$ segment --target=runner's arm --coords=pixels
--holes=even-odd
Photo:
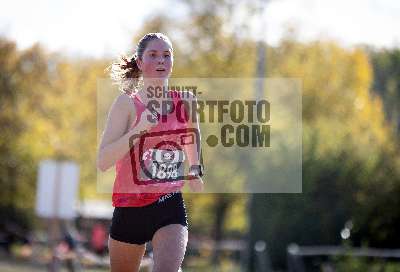
[[[143,131],[150,128],[153,124],[149,123],[146,118],[142,118],[135,128],[128,131],[127,130],[131,124],[128,124],[129,119],[129,115],[134,108],[131,98],[127,94],[122,94],[117,97],[111,107],[103,134],[98,153],[97,160],[97,168],[102,171],[105,171],[115,164],[115,162],[121,158],[130,150],[129,139],[134,135],[138,135]],[[136,118],[136,113],[134,113],[134,118]]]

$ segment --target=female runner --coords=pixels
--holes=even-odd
[[[168,89],[168,81],[173,65],[173,49],[169,38],[160,33],[149,33],[142,38],[137,45],[135,54],[130,58],[122,57],[120,62],[112,65],[112,78],[119,81],[123,91],[112,104],[99,148],[97,163],[99,170],[105,171],[115,164],[116,172],[112,198],[114,209],[109,238],[111,272],[138,271],[145,251],[146,242],[152,241],[154,266],[152,271],[179,271],[184,257],[188,238],[188,226],[184,202],[180,190],[184,183],[178,173],[184,160],[190,164],[188,177],[190,189],[195,192],[203,191],[202,170],[198,149],[192,144],[182,146],[182,131],[195,129],[200,134],[196,116],[185,119],[180,118],[170,110],[178,105],[196,105],[195,96],[190,93],[179,93]],[[158,88],[167,88],[169,96],[157,98],[149,91]],[[161,105],[163,101],[169,101],[170,109],[164,112],[160,109],[149,105]],[[159,160],[161,155],[161,161],[169,159],[168,169],[162,164],[153,160]],[[126,81],[134,83],[132,88],[125,85]],[[185,106],[184,113],[192,112]],[[163,130],[169,132],[169,134],[163,134]],[[142,141],[142,137],[147,137],[146,141]],[[189,103],[183,103],[179,101],[184,100]],[[178,134],[170,133],[177,130]],[[145,175],[143,168],[148,170]],[[178,176],[177,180],[172,180]]]

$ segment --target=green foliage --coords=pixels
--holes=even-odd
[[[347,257],[343,257],[337,258],[334,262],[334,266],[338,272],[348,272],[346,271],[362,272],[366,271],[373,272],[393,272],[400,271],[400,266],[398,262],[393,261],[376,259],[377,260],[364,258],[357,257],[359,258],[345,256]]]
[[[6,218],[19,222],[21,226],[27,228],[31,225],[28,219],[32,214],[28,211],[23,209],[32,207],[33,199],[31,191],[35,180],[29,177],[34,175],[35,171],[32,167],[31,154],[26,150],[19,146],[18,141],[24,130],[25,118],[20,114],[19,105],[22,95],[20,91],[22,80],[18,77],[18,73],[22,68],[15,43],[0,38],[0,123],[2,129],[2,133],[0,139],[0,185],[2,189],[0,193],[1,204],[0,205],[0,217],[4,219],[0,224],[0,230],[4,230],[9,222]]]
[[[16,220],[22,224],[24,215],[32,219],[35,200],[37,171],[38,164],[42,159],[51,158],[74,160],[81,165],[81,187],[82,191],[89,187],[95,188],[96,173],[95,168],[95,157],[97,144],[96,137],[96,81],[98,76],[102,76],[105,65],[105,61],[96,61],[82,60],[78,61],[64,60],[61,56],[47,54],[40,46],[36,45],[26,50],[18,51],[13,43],[1,38],[0,45],[0,67],[1,71],[0,86],[1,108],[0,121],[2,129],[2,135],[0,139],[0,182],[2,189],[0,196],[1,202],[1,210],[8,209],[16,211],[21,210],[21,216],[10,220]]]
[[[319,42],[304,44],[291,40],[284,40],[280,46],[269,50],[269,70],[272,76],[300,77],[303,82],[303,193],[299,195],[285,195],[255,196],[254,217],[258,225],[252,237],[253,241],[264,238],[269,244],[270,253],[275,264],[283,267],[286,261],[286,246],[292,242],[305,245],[340,244],[340,232],[346,221],[351,220],[354,225],[351,238],[358,247],[362,243],[380,247],[395,247],[399,242],[395,233],[400,220],[398,197],[400,186],[398,143],[392,129],[385,119],[382,102],[369,91],[372,81],[372,70],[365,53],[361,49],[349,50],[343,49],[330,42]],[[269,212],[264,212],[255,207],[261,207]]]
[[[374,74],[374,82],[372,87],[374,91],[380,95],[385,106],[385,111],[387,118],[394,126],[396,128],[398,133],[400,133],[400,108],[399,110],[400,101],[400,49],[390,49],[379,50],[369,49],[368,51]]]

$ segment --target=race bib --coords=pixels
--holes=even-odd
[[[143,153],[142,157],[143,165],[146,169],[141,169],[141,178],[144,180],[157,180],[161,182],[175,181],[178,177],[182,177],[184,174],[184,168],[185,154],[182,150],[174,149],[148,149]]]

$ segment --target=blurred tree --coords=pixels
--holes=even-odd
[[[97,80],[105,76],[104,71],[107,63],[102,60],[98,61],[85,59],[69,61],[60,56],[54,55],[48,59],[49,73],[49,84],[41,86],[36,83],[37,88],[31,88],[31,97],[27,97],[21,107],[22,114],[29,114],[33,121],[27,125],[21,146],[29,146],[38,161],[48,157],[58,159],[75,160],[80,166],[81,197],[98,197],[96,190],[96,159],[97,137],[97,92]]]
[[[386,49],[378,50],[370,48],[367,48],[374,73],[374,79],[372,89],[380,95],[383,101],[386,115],[388,120],[394,125],[398,133],[400,133],[400,107],[399,109],[400,101],[400,49]]]
[[[24,125],[29,117],[20,114],[19,102],[23,99],[23,79],[19,76],[23,69],[35,69],[34,64],[30,66],[22,66],[21,57],[14,43],[3,38],[0,39],[0,122],[2,133],[0,140],[0,185],[2,189],[0,193],[0,216],[2,219],[0,222],[0,232],[5,233],[10,237],[15,237],[19,239],[23,236],[25,231],[31,226],[32,210],[26,209],[32,207],[32,191],[34,184],[34,172],[30,151],[22,148],[19,144],[21,136],[24,132]],[[14,227],[16,224],[19,228]]]
[[[96,196],[96,174],[95,159],[97,143],[96,138],[96,86],[98,77],[104,76],[104,69],[107,61],[81,60],[66,61],[61,55],[47,53],[38,45],[19,52],[14,43],[1,39],[1,100],[2,109],[0,117],[2,127],[4,132],[0,138],[1,154],[0,180],[3,189],[0,198],[4,207],[10,207],[4,210],[23,209],[23,213],[11,212],[11,215],[26,214],[32,223],[37,168],[40,160],[48,158],[75,160],[81,167],[81,197]]]
[[[365,242],[378,246],[392,246],[399,241],[392,236],[399,220],[397,196],[400,186],[399,156],[396,152],[398,146],[391,127],[385,120],[381,100],[369,91],[372,83],[372,70],[366,54],[360,49],[346,50],[331,42],[315,42],[306,44],[287,38],[277,47],[268,49],[268,58],[269,76],[300,77],[303,83],[303,193],[299,195],[282,195],[260,196],[251,211],[258,222],[249,222],[256,229],[251,238],[253,243],[259,239],[267,240],[267,247],[275,265],[281,267],[285,265],[287,244],[294,242],[303,245],[341,244],[340,232],[346,221],[351,220],[354,225],[352,240],[356,245]],[[390,215],[390,220],[387,219],[388,214],[379,214],[384,208]],[[261,171],[252,173],[256,176],[262,175]]]

